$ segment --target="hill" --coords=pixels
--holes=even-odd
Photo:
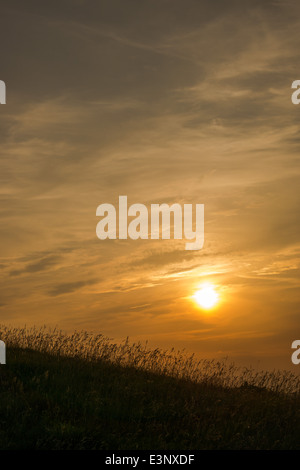
[[[114,363],[103,359],[97,360],[53,354],[14,346],[7,349],[7,364],[0,367],[0,449],[63,449],[148,450],[245,449],[300,449],[300,429],[299,394],[276,391],[247,383],[230,388],[209,380],[197,382],[187,378],[182,378],[133,366]]]

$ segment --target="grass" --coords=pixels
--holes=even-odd
[[[94,449],[117,450],[149,449],[153,450],[238,449],[300,449],[299,379],[288,372],[260,372],[241,370],[225,362],[211,361],[198,361],[193,357],[172,351],[152,350],[138,344],[132,345],[127,341],[120,345],[115,345],[101,335],[95,336],[84,333],[65,335],[58,331],[15,329],[1,327],[0,337],[7,343],[7,364],[0,367],[0,449]]]

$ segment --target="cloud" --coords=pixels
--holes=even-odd
[[[190,252],[183,249],[179,249],[177,250],[166,251],[160,250],[152,250],[154,251],[147,250],[144,256],[140,258],[133,260],[128,264],[135,267],[144,266],[142,267],[151,266],[163,266],[176,263],[177,264],[183,261],[190,260],[194,258],[195,254]]]
[[[13,276],[17,276],[23,274],[27,274],[36,273],[48,270],[50,268],[51,268],[56,265],[61,261],[61,256],[57,256],[53,255],[55,256],[49,256],[41,259],[32,263],[27,264],[24,268],[14,270],[10,271],[10,275]]]
[[[93,280],[88,280],[90,281],[78,281],[63,283],[58,284],[53,287],[48,291],[49,295],[53,297],[62,295],[67,294],[73,293],[88,285],[94,284],[97,281]]]

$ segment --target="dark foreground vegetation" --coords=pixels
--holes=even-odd
[[[164,450],[181,449],[300,449],[300,432],[299,393],[286,394],[247,384],[229,388],[207,381],[196,383],[186,378],[175,377],[127,365],[116,364],[103,360],[94,361],[78,357],[67,357],[25,348],[9,347],[7,353],[7,364],[0,366],[0,449],[103,449],[110,450],[157,449]]]

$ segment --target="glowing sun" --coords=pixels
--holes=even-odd
[[[195,300],[201,307],[205,309],[209,309],[215,306],[217,303],[219,299],[219,295],[218,294],[215,290],[214,286],[210,284],[204,284],[201,289],[196,292],[193,296]]]

